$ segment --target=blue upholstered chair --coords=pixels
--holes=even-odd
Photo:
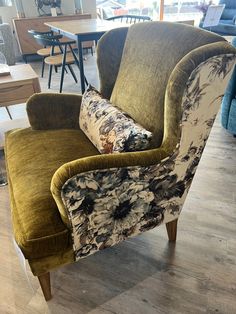
[[[226,90],[225,94],[223,98],[221,110],[221,122],[224,128],[225,128],[236,137],[236,66],[233,72],[233,73]],[[232,41],[232,45],[236,48],[236,36]]]
[[[235,23],[236,15],[236,1],[234,0],[220,0],[218,4],[225,4],[225,8],[223,12],[220,20],[218,25],[211,27],[204,28],[207,30],[217,33],[221,35],[229,35],[236,36],[236,27]],[[202,27],[201,23],[199,27]]]

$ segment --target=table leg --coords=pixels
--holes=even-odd
[[[82,43],[79,39],[77,40],[78,46],[79,57],[80,69],[80,76],[81,86],[81,90],[82,94],[84,93],[85,89],[85,84],[84,71],[83,56],[83,52]]]
[[[6,108],[6,112],[7,111],[10,118],[12,121],[12,117],[10,112],[7,106],[4,108]]]

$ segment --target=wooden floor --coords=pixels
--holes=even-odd
[[[236,314],[236,139],[221,128],[218,118],[212,132],[179,221],[177,241],[176,246],[168,244],[165,227],[163,226],[134,238],[117,246],[98,253],[72,265],[60,269],[52,273],[52,281],[53,299],[46,304],[36,278],[27,270],[28,280],[20,264],[12,243],[12,236],[9,201],[7,187],[0,189],[0,313],[5,314],[11,313],[24,314],[83,314],[87,313],[92,314],[198,314],[205,313],[210,314],[217,313]],[[25,115],[24,108],[16,107],[15,115],[21,117]],[[92,67],[88,73],[88,79],[94,75]],[[71,79],[70,88],[75,83]],[[34,68],[39,69],[35,63]]]

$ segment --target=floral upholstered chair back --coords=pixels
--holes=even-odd
[[[100,73],[102,94],[127,113],[134,119],[155,134],[151,149],[146,151],[120,154],[107,157],[106,166],[98,166],[97,170],[86,171],[69,178],[62,188],[61,197],[71,220],[76,260],[103,248],[111,246],[127,238],[178,218],[211,129],[218,111],[225,88],[235,64],[235,49],[219,36],[185,25],[171,23],[151,22],[136,25],[109,32],[101,39],[98,49],[98,65]],[[117,162],[111,163],[112,158]]]

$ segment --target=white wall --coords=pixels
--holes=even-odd
[[[0,10],[0,16],[2,16],[2,19],[4,23],[11,23],[12,18],[16,18],[17,14],[15,6],[11,6],[13,7],[1,7]],[[22,2],[26,17],[34,17],[38,16],[37,8],[36,8],[34,0],[22,0]],[[96,18],[96,0],[82,0],[83,12],[92,14],[93,18]],[[63,14],[74,14],[75,12],[75,5],[74,0],[62,0],[62,10]]]
[[[11,6],[13,7],[0,7],[0,15],[2,18],[2,22],[5,23],[9,23],[12,27],[12,19],[17,17],[17,12],[15,6]],[[37,8],[35,7],[34,0],[22,0],[23,7],[26,15],[26,17],[34,17],[38,16]],[[83,12],[92,14],[92,18],[96,18],[96,0],[83,0],[82,4],[83,6]],[[74,0],[62,0],[62,10],[63,14],[74,14],[75,12],[75,5]],[[17,57],[20,55],[18,46],[15,37],[14,38],[15,53]]]
[[[25,17],[36,17],[38,16],[38,12],[34,0],[22,0],[22,2],[25,14]],[[61,4],[62,13],[65,14],[74,14],[75,10],[74,0],[62,0],[62,6]]]
[[[13,7],[0,7],[0,15],[2,18],[2,22],[4,23],[8,23],[12,25],[12,18],[13,18],[17,16],[17,14],[15,6],[11,6]]]
[[[96,0],[82,0],[83,13],[88,13],[92,14],[92,18],[96,18]]]

